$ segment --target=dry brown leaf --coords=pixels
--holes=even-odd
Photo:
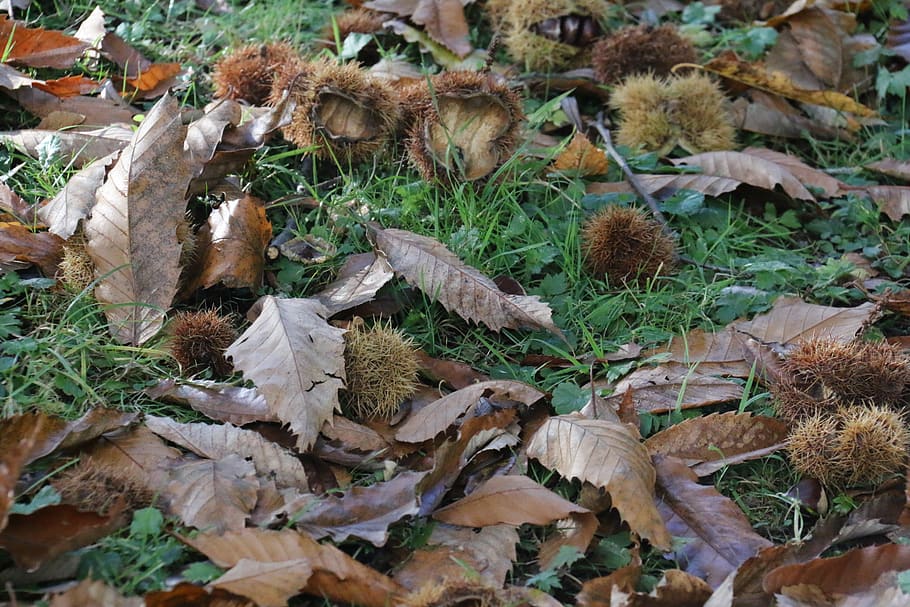
[[[343,386],[345,375],[343,330],[332,327],[326,321],[328,313],[324,306],[315,300],[305,299],[280,299],[266,295],[255,304],[260,314],[253,323],[224,353],[233,359],[235,369],[241,370],[245,378],[254,382],[277,417],[289,426],[297,436],[297,447],[305,451],[314,443],[323,425],[339,407],[338,392]]]
[[[609,167],[609,162],[605,152],[593,145],[585,135],[576,131],[571,141],[552,162],[552,169],[556,171],[576,173],[580,176],[593,176],[606,174]]]
[[[687,542],[674,548],[676,559],[688,573],[704,578],[713,589],[719,586],[729,574],[761,550],[771,546],[771,542],[755,533],[748,519],[734,502],[721,494],[713,487],[698,484],[696,475],[681,461],[675,458],[656,456],[658,506],[673,536],[687,538]]]
[[[869,302],[854,307],[842,308],[807,303],[796,297],[779,297],[775,301],[771,311],[754,317],[751,321],[739,322],[734,325],[736,329],[762,342],[774,342],[784,344],[816,337],[823,337],[847,340],[852,339],[857,333],[876,313],[874,304]]]
[[[38,436],[42,434],[43,428],[48,418],[43,415],[24,414],[0,420],[0,532],[6,527],[8,511],[15,500],[15,488],[22,468],[27,462]]]
[[[239,530],[244,528],[246,520],[256,504],[259,486],[253,464],[236,454],[230,454],[218,460],[204,460],[188,461],[171,470],[171,480],[165,495],[169,501],[169,511],[178,516],[188,526],[220,533],[226,530]]]
[[[30,87],[43,81],[32,79],[21,72],[5,64],[0,63],[0,88],[8,90],[15,90],[24,87]]]
[[[875,171],[905,181],[910,181],[910,161],[904,161],[892,158],[888,158],[883,160],[866,164],[864,168]]]
[[[122,435],[105,435],[82,455],[82,460],[97,468],[115,468],[118,474],[133,481],[138,486],[146,487],[153,494],[165,492],[169,481],[168,467],[181,459],[181,453],[177,449],[167,446],[164,441],[144,426],[140,426]]]
[[[805,116],[784,99],[758,90],[751,90],[747,96],[741,96],[734,101],[731,107],[735,125],[739,129],[777,137],[804,138],[806,132],[820,139],[841,139],[850,142],[855,140],[855,136],[848,130],[822,124]]]
[[[205,555],[220,567],[235,567],[242,558],[267,563],[305,559],[310,563],[313,573],[306,585],[305,592],[335,601],[355,603],[364,607],[386,607],[393,598],[405,594],[405,589],[391,579],[360,563],[333,546],[319,544],[307,536],[289,529],[278,531],[250,528],[237,532],[228,532],[223,535],[202,534],[193,538],[181,537],[182,541]]]
[[[264,201],[234,188],[215,188],[213,194],[225,193],[225,199],[210,215],[206,223],[200,229],[197,236],[198,259],[188,271],[191,279],[183,292],[190,293],[200,288],[208,288],[220,283],[229,288],[249,288],[255,291],[261,286],[265,260],[265,251],[272,236],[272,226],[266,215]]]
[[[352,536],[365,540],[378,547],[384,546],[388,540],[389,531],[388,527],[405,517],[417,514],[418,509],[416,490],[417,483],[425,476],[425,472],[404,471],[390,480],[363,487],[355,486],[339,497],[328,496],[312,502],[301,512],[291,514],[297,528],[306,532],[316,540],[329,535],[337,544]]]
[[[544,397],[544,393],[526,384],[512,380],[492,380],[468,386],[444,396],[410,416],[406,422],[396,431],[395,438],[401,442],[418,443],[431,439],[448,428],[461,417],[477,406],[481,399],[498,403],[498,407],[513,407],[519,403],[528,406]]]
[[[263,607],[284,607],[290,598],[300,593],[312,574],[312,567],[307,559],[299,559],[284,561],[264,562],[241,558],[235,566],[209,585],[212,588],[227,590],[232,593],[250,598]]]
[[[55,275],[58,264],[62,256],[62,250],[63,240],[54,234],[47,232],[34,232],[23,224],[16,222],[0,222],[0,270],[14,270],[34,264],[40,269],[45,276],[51,277]]]
[[[329,312],[330,316],[370,301],[376,294],[381,287],[394,277],[394,273],[388,261],[383,255],[368,254],[370,260],[367,264],[352,271],[348,270],[349,266],[347,262],[342,268],[337,279],[313,297],[324,305]]]
[[[879,205],[881,211],[885,213],[892,221],[899,221],[906,215],[910,214],[910,186],[886,186],[869,186],[856,190],[857,195],[865,196],[871,199]]]
[[[23,23],[11,20],[5,14],[0,16],[0,48],[4,49],[3,61],[34,67],[46,67],[64,69],[71,67],[75,61],[81,57],[87,45],[77,39],[57,31],[40,28],[29,28]]]
[[[88,216],[96,201],[95,194],[102,184],[107,174],[109,166],[113,164],[119,156],[119,152],[115,152],[109,155],[104,156],[84,166],[81,170],[74,174],[63,188],[45,205],[38,212],[38,217],[47,224],[50,232],[56,234],[62,238],[67,239],[77,231],[80,222]]]
[[[14,514],[9,516],[7,527],[0,534],[0,547],[8,551],[18,566],[27,571],[34,571],[44,562],[64,553],[90,544],[127,524],[127,518],[124,514],[125,503],[121,500],[104,516],[91,512],[82,512],[72,505],[55,505],[42,508],[28,515]]]
[[[610,494],[614,506],[633,532],[648,540],[655,546],[666,551],[671,547],[671,537],[654,503],[655,471],[648,452],[625,425],[609,421],[588,419],[575,415],[550,417],[533,435],[526,447],[528,457],[537,459],[545,466],[557,471],[568,479],[578,478],[604,490]]]
[[[130,124],[139,110],[127,104],[118,95],[92,96],[80,96],[60,98],[52,94],[33,87],[23,87],[13,92],[13,96],[20,105],[29,112],[41,118],[45,118],[60,112],[82,116],[81,124],[99,127],[115,124]],[[102,91],[106,90],[102,85]]]
[[[638,175],[635,177],[645,191],[658,198],[665,198],[682,189],[697,191],[706,195],[716,197],[734,190],[742,184],[740,180],[715,175],[693,174],[679,174],[677,175]],[[586,190],[587,194],[598,194],[634,192],[632,186],[626,181],[620,182],[593,182],[588,184]]]
[[[795,156],[764,148],[749,147],[741,151],[745,154],[763,159],[783,167],[799,180],[803,185],[820,189],[825,197],[833,197],[843,193],[844,183],[822,171],[813,168]]]
[[[36,438],[35,444],[29,455],[27,462],[31,462],[61,450],[71,449],[91,441],[113,430],[125,427],[133,423],[138,418],[138,413],[131,413],[109,408],[98,407],[90,410],[81,417],[75,420],[67,420],[57,417],[47,417],[42,425],[42,431]]]
[[[346,449],[364,452],[374,452],[387,448],[389,444],[384,437],[374,430],[366,426],[352,421],[345,417],[338,415],[334,415],[332,420],[324,425],[321,432],[327,439],[341,443]]]
[[[633,593],[641,576],[641,566],[640,561],[618,569],[606,576],[593,578],[584,582],[580,591],[576,597],[576,604],[580,607],[611,607],[612,594],[614,590],[626,593]]]
[[[3,182],[0,182],[0,213],[5,212],[10,214],[20,222],[29,225],[38,223],[36,212],[33,206],[28,204]]]
[[[61,98],[82,95],[86,95],[95,92],[101,87],[101,83],[84,76],[77,76],[73,75],[32,84],[36,88],[52,94],[57,97]]]
[[[53,595],[49,603],[51,607],[143,607],[145,603],[142,597],[126,597],[122,595],[114,588],[99,580],[93,580],[87,578],[63,592]]]
[[[237,454],[249,459],[255,468],[257,474],[274,479],[279,486],[296,488],[304,491],[309,488],[306,473],[298,458],[276,443],[268,440],[255,431],[238,428],[229,424],[180,423],[166,417],[146,416],[146,425],[153,432],[169,441],[179,445],[202,457],[219,460],[231,454]]]
[[[141,69],[135,77],[128,77],[123,79],[115,78],[115,83],[131,97],[138,99],[148,99],[158,97],[176,83],[176,77],[183,71],[180,63],[152,63]]]
[[[474,369],[468,364],[452,360],[432,358],[423,351],[417,351],[422,374],[429,378],[434,385],[441,385],[440,382],[444,382],[456,390],[462,389],[477,383],[489,381],[489,376],[485,375]]]
[[[411,557],[393,576],[396,581],[412,591],[433,582],[440,583],[447,579],[456,579],[475,574],[499,587],[503,586],[517,556],[515,547],[519,540],[516,526],[503,524],[483,527],[477,530],[470,528],[439,523],[434,526],[426,545],[414,551]]]
[[[700,476],[706,476],[725,466],[764,456],[783,447],[789,430],[788,425],[776,418],[753,416],[749,413],[725,412],[689,419],[657,433],[645,441],[644,445],[652,455],[672,456],[681,460]]]
[[[750,185],[772,191],[779,185],[791,198],[814,201],[814,197],[797,177],[792,174],[785,166],[756,155],[732,151],[705,152],[704,153],[673,160],[674,165],[695,166],[701,167],[703,173],[714,176],[731,178]]]
[[[469,40],[469,30],[462,6],[473,0],[374,0],[363,4],[367,8],[382,12],[386,12],[408,17],[415,23],[424,26],[427,34],[435,41],[445,46],[463,59],[474,50]]]
[[[184,152],[185,128],[181,123],[177,100],[167,95],[151,109],[130,143],[124,150],[96,195],[97,201],[85,226],[88,241],[86,249],[94,262],[99,281],[95,290],[96,299],[103,305],[112,333],[121,342],[135,345],[145,342],[158,332],[175,295],[180,272],[179,263],[181,245],[177,237],[177,227],[184,219],[186,189],[193,171],[193,165]]]
[[[248,599],[233,595],[224,590],[216,589],[209,593],[203,588],[187,582],[181,582],[169,590],[147,592],[144,598],[144,607],[256,607],[254,603]]]
[[[561,337],[562,333],[551,320],[552,310],[536,296],[522,296],[506,294],[489,278],[474,268],[466,265],[440,242],[432,238],[397,229],[383,229],[371,224],[370,229],[378,250],[385,255],[396,272],[404,276],[407,282],[461,317],[474,322],[482,322],[495,331],[505,328],[519,328],[524,327],[547,330]]]
[[[677,570],[666,570],[655,588],[649,593],[625,592],[621,590],[614,590],[610,600],[611,607],[702,607],[707,599],[712,596],[712,590],[704,581],[683,571]]]
[[[700,68],[728,79],[765,91],[798,101],[831,108],[865,117],[873,117],[877,115],[875,111],[857,102],[848,96],[833,90],[806,90],[795,86],[788,76],[780,72],[764,70],[761,66],[742,61],[732,53],[722,53]]]
[[[910,546],[894,544],[886,544],[864,548],[856,548],[836,557],[814,559],[806,563],[781,566],[764,576],[763,587],[766,593],[778,593],[789,586],[805,585],[817,587],[825,596],[849,594],[872,586],[882,574],[910,569]]]
[[[186,405],[214,420],[241,426],[255,421],[274,422],[278,420],[270,410],[264,398],[257,390],[205,380],[197,380],[189,382],[173,379],[159,381],[158,385],[145,389],[145,394],[154,399],[159,399]]]
[[[644,367],[636,370],[617,383],[613,395],[603,400],[611,407],[618,407],[629,394],[636,411],[656,414],[663,413],[679,408],[685,409],[706,406],[740,399],[743,392],[742,385],[729,380],[713,376],[710,371],[704,372],[698,367],[692,367],[676,363],[668,363],[654,367]]]

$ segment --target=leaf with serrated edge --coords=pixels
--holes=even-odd
[[[312,568],[306,559],[271,562],[263,562],[242,558],[237,564],[218,579],[208,585],[212,588],[220,588],[235,594],[249,598],[262,607],[284,607],[290,598],[298,594],[312,574]]]
[[[601,420],[594,420],[575,415],[551,417],[536,431],[527,446],[527,455],[570,479],[577,478],[602,488],[610,494],[613,504],[632,531],[647,539],[658,548],[668,550],[671,544],[671,537],[654,503],[654,486],[656,474],[647,450],[622,424]]]
[[[217,425],[202,423],[180,423],[166,417],[146,416],[146,424],[152,432],[203,457],[218,460],[230,454],[238,454],[251,460],[258,474],[274,478],[279,486],[307,490],[307,476],[302,464],[292,453],[254,431],[238,428],[230,424]]]
[[[562,333],[551,320],[552,310],[536,296],[511,295],[501,291],[494,281],[477,270],[465,264],[441,243],[432,238],[397,229],[382,229],[377,226],[371,226],[377,247],[387,258],[394,270],[404,276],[407,282],[440,303],[448,310],[476,323],[483,323],[496,332],[504,328],[518,328],[525,327],[547,330],[561,337]]]
[[[339,408],[338,392],[343,386],[345,375],[343,330],[330,326],[326,320],[327,310],[321,303],[310,299],[280,299],[266,295],[257,302],[260,312],[253,324],[225,351],[226,356],[233,359],[234,367],[242,371],[245,378],[253,381],[264,396],[272,411],[298,436],[297,447],[304,451],[314,443],[323,424],[332,418],[333,411]]]
[[[202,529],[211,529],[219,532],[244,529],[246,519],[256,504],[259,485],[256,479],[254,466],[239,455],[231,454],[219,460],[199,460],[186,462],[171,471],[171,479],[166,494],[171,512],[177,514],[186,525]]]
[[[735,179],[744,183],[772,191],[778,184],[791,198],[814,201],[814,197],[796,177],[785,166],[758,156],[735,151],[721,151],[704,153],[673,160],[675,165],[700,166],[704,174]]]
[[[85,228],[88,240],[86,249],[94,263],[99,282],[95,290],[96,299],[103,305],[112,333],[121,342],[136,345],[145,342],[157,333],[176,293],[180,270],[179,262],[181,247],[177,237],[178,224],[183,220],[186,204],[184,196],[193,170],[183,150],[186,127],[182,126],[178,103],[173,97],[164,96],[149,112],[130,143],[124,150],[96,195],[97,201]]]

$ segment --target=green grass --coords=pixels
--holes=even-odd
[[[522,380],[554,394],[553,403],[572,407],[590,376],[615,382],[642,361],[589,364],[587,356],[601,357],[632,341],[646,348],[661,346],[694,328],[718,329],[735,319],[767,310],[779,295],[798,295],[820,305],[854,305],[867,297],[852,281],[855,268],[842,257],[847,253],[866,253],[881,276],[880,289],[905,284],[910,257],[910,223],[883,220],[873,202],[851,195],[821,204],[820,214],[805,206],[790,208],[770,192],[713,199],[682,191],[662,203],[687,260],[676,273],[635,284],[611,284],[585,270],[579,232],[586,218],[607,204],[638,205],[627,195],[586,196],[583,180],[545,173],[548,160],[517,155],[489,182],[460,184],[448,189],[428,183],[404,162],[401,149],[362,167],[316,166],[306,154],[277,139],[258,152],[240,176],[242,185],[264,201],[287,200],[268,211],[277,233],[293,218],[297,233],[321,237],[338,249],[336,258],[309,266],[282,259],[268,266],[277,285],[221,301],[230,311],[243,313],[259,294],[308,297],[333,280],[345,255],[370,251],[365,222],[408,230],[440,240],[464,261],[489,276],[509,276],[550,305],[567,342],[546,332],[508,329],[495,333],[465,321],[399,280],[384,289],[402,304],[392,321],[432,356],[464,362],[493,377]],[[66,292],[29,273],[0,275],[0,416],[39,410],[73,419],[95,405],[198,420],[192,412],[147,398],[142,390],[179,373],[162,336],[141,347],[122,346],[111,340],[102,311],[87,292]],[[225,50],[239,43],[283,39],[303,47],[314,40],[337,7],[332,2],[240,2],[229,15],[209,14],[186,0],[166,3],[102,2],[109,26],[155,61],[180,61],[189,71],[180,93],[186,102],[199,108],[211,99],[208,71]],[[86,550],[84,567],[127,593],[159,588],[165,575],[181,571],[190,558],[153,514],[138,514],[141,523]],[[710,480],[741,507],[758,532],[777,543],[804,537],[814,514],[798,508],[785,494],[797,479],[781,454],[722,470]],[[880,103],[887,125],[858,133],[857,142],[781,141],[745,136],[752,143],[790,152],[852,184],[888,181],[861,169],[863,164],[885,157],[908,157],[907,98],[889,94]],[[621,534],[601,539],[588,556],[539,573],[530,562],[538,543],[553,530],[525,527],[514,581],[552,589],[559,583],[569,599],[581,580],[607,573],[628,562],[630,540]],[[0,147],[0,173],[12,189],[31,202],[53,197],[74,171],[51,156],[36,160]],[[58,1],[34,5],[27,15],[32,24],[72,31],[95,3]],[[718,37],[717,48],[761,49],[766,41],[746,28],[735,28]],[[413,529],[406,522],[392,528],[395,547],[413,549],[426,540],[428,525]],[[528,473],[572,500],[579,487],[536,465]],[[10,129],[37,123],[0,98],[0,127]],[[726,409],[765,412],[769,402],[759,386]],[[689,411],[642,418],[645,435],[701,412]],[[566,357],[572,364],[560,370],[522,365],[527,353]],[[644,588],[674,563],[646,553]],[[884,335],[907,333],[910,321],[890,317],[875,328]],[[635,169],[646,172],[659,166],[653,155],[636,156],[624,149]],[[107,77],[117,69],[105,63],[79,68],[92,77]],[[294,197],[315,196],[321,204],[314,210],[294,205]],[[540,121],[556,116],[556,106],[536,104]],[[709,27],[709,17],[689,14],[689,23]],[[346,550],[372,555],[372,547],[345,545]],[[191,203],[202,210],[207,200]]]

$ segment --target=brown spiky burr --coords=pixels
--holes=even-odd
[[[209,369],[217,376],[225,376],[231,373],[233,366],[224,358],[224,352],[237,338],[237,332],[229,317],[220,315],[216,310],[209,310],[182,312],[176,315],[170,325],[170,351],[185,373],[192,374]]]
[[[657,28],[646,25],[626,27],[604,37],[595,44],[592,50],[592,60],[595,76],[598,81],[605,84],[615,84],[630,75],[649,73],[661,77],[670,75],[672,67],[681,63],[693,63],[697,61],[697,53],[693,44],[686,38],[680,35],[676,27],[669,23]]]
[[[233,51],[218,62],[215,67],[212,76],[216,98],[241,99],[253,105],[264,105],[270,96],[276,74],[293,68],[303,61],[293,47],[283,42],[247,45]]]
[[[608,206],[590,218],[585,224],[581,232],[583,252],[586,264],[591,273],[598,277],[606,277],[614,286],[625,282],[651,278],[670,271],[674,264],[675,254],[675,242],[663,230],[659,223],[651,219],[640,209],[628,207]]]

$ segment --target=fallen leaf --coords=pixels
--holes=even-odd
[[[346,449],[364,452],[373,452],[385,449],[390,445],[385,438],[374,430],[366,426],[339,415],[334,415],[332,420],[324,425],[321,432],[327,439],[341,443]]]
[[[321,302],[329,312],[330,316],[372,300],[380,288],[393,278],[394,273],[387,259],[382,255],[370,254],[371,261],[366,265],[352,272],[346,270],[349,266],[347,262],[342,268],[337,279],[320,292],[312,297]]]
[[[698,484],[697,477],[685,463],[675,458],[656,456],[658,508],[667,522],[667,527],[673,536],[686,538],[687,542],[674,548],[674,554],[679,564],[686,572],[705,579],[712,588],[719,586],[729,574],[761,550],[771,546],[771,542],[755,533],[748,519],[734,502],[721,494],[713,487]]]
[[[637,180],[645,191],[659,199],[665,199],[680,190],[691,190],[715,197],[733,191],[743,183],[739,180],[724,176],[685,173],[676,175],[650,175],[644,174],[636,175]],[[620,182],[591,182],[586,187],[586,194],[601,194],[634,192],[632,186],[626,181]]]
[[[520,541],[516,526],[506,524],[486,526],[476,530],[472,528],[439,523],[434,526],[426,545],[414,551],[409,559],[394,573],[394,580],[413,591],[433,582],[441,583],[445,580],[477,575],[498,587],[503,586],[517,556],[515,545]]]
[[[583,177],[601,175],[606,174],[609,166],[609,162],[605,152],[594,146],[584,134],[576,131],[568,144],[553,161],[551,168],[555,171],[573,173]]]
[[[618,569],[606,576],[598,577],[587,580],[583,583],[581,590],[576,596],[576,606],[581,607],[611,607],[613,590],[629,594],[634,593],[636,587],[641,576],[641,564],[638,562]]]
[[[551,321],[552,310],[536,296],[517,296],[503,293],[492,280],[464,263],[441,243],[432,238],[397,229],[382,229],[373,224],[370,228],[378,250],[385,254],[394,270],[404,276],[408,283],[424,292],[428,296],[442,304],[447,310],[455,312],[467,320],[484,323],[492,330],[526,327],[547,330],[561,337],[562,333]]]
[[[23,87],[13,91],[13,96],[20,105],[29,112],[39,117],[44,118],[60,112],[82,115],[83,119],[82,124],[99,127],[121,123],[130,124],[139,110],[130,106],[119,97],[103,96],[80,96],[60,98],[52,94],[33,87]]]
[[[513,407],[518,403],[528,406],[544,397],[543,393],[526,384],[511,380],[492,380],[473,384],[444,396],[413,414],[407,420],[396,432],[395,438],[402,442],[419,443],[432,438],[448,429],[456,420],[475,408],[482,399],[492,403],[498,403],[498,408]]]
[[[853,307],[834,307],[807,303],[796,297],[779,297],[775,301],[771,311],[754,317],[751,321],[739,322],[734,325],[736,329],[764,343],[774,342],[782,344],[819,337],[848,340],[853,338],[859,331],[876,313],[874,304],[869,302]]]
[[[894,221],[899,221],[906,215],[910,214],[910,186],[889,186],[868,186],[854,191],[859,195],[872,199],[889,218]]]
[[[539,460],[541,464],[558,472],[567,479],[578,478],[604,490],[610,494],[613,505],[633,532],[648,540],[658,549],[667,550],[671,547],[671,537],[654,503],[655,471],[647,451],[625,425],[609,421],[588,419],[575,415],[550,417],[534,434],[526,446],[527,457]]]
[[[38,414],[39,417],[44,417],[41,433],[37,436],[34,446],[28,456],[27,463],[49,455],[57,451],[71,449],[90,442],[106,433],[131,425],[137,418],[139,414],[101,407],[95,407],[76,420],[67,420],[57,417],[48,417]]]
[[[228,532],[223,535],[201,534],[192,538],[180,537],[181,541],[204,554],[220,567],[235,567],[242,558],[267,563],[305,559],[310,563],[313,573],[302,591],[334,601],[352,603],[368,607],[386,607],[394,598],[406,594],[405,589],[391,579],[360,563],[333,546],[319,544],[307,536],[289,529],[278,531],[250,528],[237,532]]]
[[[671,456],[681,460],[699,476],[706,476],[725,466],[763,456],[783,447],[789,431],[789,425],[775,418],[755,416],[748,413],[725,412],[688,419],[657,433],[645,441],[644,445],[652,455]]]
[[[260,314],[253,323],[226,351],[225,355],[233,359],[235,369],[242,371],[245,378],[254,382],[277,417],[289,426],[297,436],[297,447],[305,451],[314,443],[322,426],[339,407],[338,392],[343,386],[345,376],[343,330],[332,327],[325,321],[329,313],[321,303],[308,299],[280,299],[266,295],[256,303]]]
[[[227,422],[236,426],[241,426],[255,421],[272,422],[279,421],[270,410],[264,398],[257,390],[205,380],[196,380],[191,382],[169,379],[160,381],[156,385],[145,390],[145,394],[152,398],[187,405],[213,420]]]
[[[855,141],[855,135],[846,129],[826,125],[811,119],[795,108],[786,99],[758,90],[751,90],[745,95],[739,97],[732,104],[731,111],[735,126],[739,129],[778,137],[803,138],[807,132],[819,139],[840,139],[850,142]]]
[[[140,99],[147,99],[159,96],[176,83],[176,78],[182,70],[180,63],[152,63],[138,70],[136,76],[123,78],[124,88],[128,95]]]
[[[6,64],[0,63],[0,88],[8,90],[15,90],[24,87],[30,87],[43,81],[30,78],[30,77]]]
[[[426,472],[405,471],[388,481],[376,483],[368,486],[355,486],[339,497],[327,496],[313,501],[300,513],[290,513],[296,527],[316,539],[328,536],[337,544],[352,536],[369,542],[378,547],[384,546],[388,540],[390,526],[405,517],[417,514],[418,510],[416,485]]]
[[[474,369],[468,364],[452,360],[432,358],[420,349],[417,353],[422,374],[433,380],[435,386],[439,382],[445,382],[457,391],[478,383],[489,381],[489,377]]]
[[[0,181],[0,212],[5,212],[10,214],[21,223],[26,224],[33,224],[37,223],[37,217],[34,207],[26,202],[4,183]]]
[[[85,76],[69,76],[35,83],[31,86],[50,93],[59,98],[69,97],[81,95],[86,95],[97,91],[100,87],[101,83]]]
[[[198,259],[189,270],[191,279],[183,292],[191,293],[200,288],[208,288],[220,283],[229,288],[249,288],[255,290],[261,286],[265,262],[265,251],[272,236],[272,226],[266,215],[263,201],[233,188],[227,190],[216,188],[211,192],[216,195],[223,192],[226,198],[210,215],[206,223],[200,229],[197,236]]]
[[[236,454],[250,460],[255,468],[256,473],[264,477],[273,478],[279,486],[296,488],[304,491],[308,489],[308,482],[305,469],[297,457],[282,447],[254,431],[238,428],[229,424],[180,423],[169,418],[148,415],[145,420],[148,428],[156,434],[167,440],[191,451],[197,455],[213,460],[220,460],[232,454]]]
[[[97,468],[113,468],[117,470],[117,474],[134,481],[137,486],[146,487],[151,494],[163,493],[169,482],[169,465],[182,459],[180,451],[166,445],[164,441],[144,426],[139,426],[122,435],[104,435],[82,454],[81,459]]]
[[[92,607],[96,606],[113,607],[143,607],[145,603],[142,597],[125,597],[114,588],[99,580],[94,580],[87,578],[64,591],[53,595],[49,603],[50,607]]]
[[[17,566],[28,571],[34,571],[44,562],[64,553],[90,544],[127,524],[127,520],[124,514],[125,503],[121,501],[105,516],[91,512],[82,512],[70,504],[47,506],[27,515],[13,514],[9,516],[7,527],[0,534],[0,546],[9,552]]]
[[[43,432],[43,427],[48,418],[43,415],[24,414],[0,420],[0,532],[6,527],[7,523],[9,510],[15,500],[15,489],[22,467],[28,463],[28,457],[31,452],[38,437]]]
[[[58,154],[60,158],[79,168],[100,158],[109,156],[123,149],[133,136],[133,130],[120,126],[109,126],[96,129],[59,131],[44,129],[28,129],[0,132],[0,141],[9,142],[17,149],[33,158],[38,158],[39,151],[52,137],[55,141],[55,147],[59,146]]]
[[[462,6],[472,0],[374,0],[363,4],[367,8],[382,12],[386,12],[408,17],[415,23],[424,26],[427,33],[432,39],[448,48],[464,59],[473,49],[468,36],[469,30]]]
[[[705,152],[704,153],[673,160],[674,165],[699,166],[705,174],[729,178],[757,187],[773,191],[779,185],[791,198],[814,201],[814,197],[806,188],[801,181],[784,166],[757,155],[731,151]]]
[[[880,161],[865,164],[864,168],[871,170],[905,181],[910,181],[910,161],[904,161],[892,158],[888,158]]]
[[[875,111],[857,102],[848,96],[833,90],[807,90],[796,87],[787,75],[777,71],[766,71],[759,66],[741,60],[733,53],[727,52],[715,57],[700,68],[734,81],[790,99],[831,108],[865,117],[873,117],[877,115]]]
[[[48,232],[34,232],[23,224],[16,222],[0,222],[0,269],[16,269],[34,264],[48,277],[53,277],[62,256],[62,250],[63,240],[57,236]]]
[[[95,291],[96,298],[102,304],[113,335],[121,342],[136,345],[145,342],[158,332],[175,295],[180,272],[179,263],[181,248],[177,235],[178,224],[184,220],[186,190],[194,167],[184,153],[185,128],[182,124],[176,100],[167,95],[151,109],[130,143],[124,150],[96,195],[97,201],[85,226],[87,241],[86,249],[94,262],[98,281]]]
[[[654,367],[644,367],[637,369],[617,383],[613,394],[604,400],[609,407],[617,407],[628,394],[636,411],[656,414],[668,412],[679,408],[683,409],[699,407],[739,400],[743,392],[742,385],[727,379],[716,377],[709,371],[703,371],[699,368],[675,363],[668,363]]]
[[[71,67],[75,61],[81,57],[87,46],[77,39],[57,31],[40,28],[29,28],[23,23],[11,20],[5,15],[0,15],[0,48],[4,49],[3,61],[34,67],[45,67],[63,69]]]
[[[741,152],[774,163],[784,168],[792,175],[798,179],[803,185],[819,189],[825,197],[833,197],[843,193],[844,184],[839,180],[818,169],[814,169],[795,156],[764,148],[748,147]]]
[[[95,194],[104,181],[109,168],[119,157],[118,151],[87,164],[72,176],[66,184],[48,203],[38,210],[38,217],[48,225],[48,231],[68,240],[78,229],[79,223],[89,215],[96,201]]]
[[[307,559],[298,559],[285,561],[263,562],[247,559],[240,559],[236,565],[212,583],[208,587],[226,590],[232,593],[250,598],[263,607],[284,607],[290,598],[300,593],[312,574],[312,567]]]
[[[168,499],[170,512],[179,516],[185,525],[221,533],[227,530],[237,531],[244,528],[246,520],[256,504],[259,485],[256,479],[254,466],[240,455],[231,454],[217,460],[204,460],[188,461],[171,470],[171,479],[165,495]]]
[[[210,592],[203,588],[187,582],[181,582],[169,590],[147,592],[144,598],[145,607],[255,607],[255,603],[247,599],[231,594],[224,590],[216,589]]]
[[[627,592],[620,590],[615,590],[611,597],[611,607],[702,607],[707,599],[712,595],[712,590],[704,581],[683,571],[677,570],[666,570],[655,588],[649,593]]]

